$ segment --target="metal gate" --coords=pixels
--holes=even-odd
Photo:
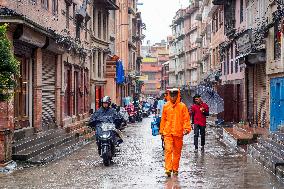
[[[281,78],[277,78],[271,79],[270,86],[270,110],[270,131],[277,131],[279,127],[284,125],[284,79],[283,77]]]
[[[47,130],[55,127],[55,91],[56,61],[56,55],[48,51],[43,51],[42,60],[42,126],[43,130]]]

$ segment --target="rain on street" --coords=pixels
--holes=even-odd
[[[150,122],[153,118],[145,118],[142,123],[133,124],[128,126],[124,132],[125,138],[111,166],[107,167],[103,165],[102,159],[98,156],[96,144],[92,143],[74,153],[59,160],[44,166],[35,167],[22,169],[20,168],[12,173],[4,175],[0,175],[0,182],[5,189],[36,188],[101,188],[105,189],[120,188],[147,188],[151,189],[164,188],[215,188],[276,189],[283,188],[283,183],[279,182],[274,175],[251,158],[242,153],[227,147],[217,140],[214,132],[214,128],[207,128],[207,134],[206,149],[204,154],[200,152],[194,154],[193,147],[193,132],[184,138],[184,144],[180,168],[180,173],[178,177],[167,178],[164,176],[163,159],[163,152],[159,135],[154,138],[151,134]]]

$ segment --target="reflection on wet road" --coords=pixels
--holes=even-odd
[[[108,189],[125,188],[161,189],[196,188],[203,188],[208,189],[212,188],[249,189],[276,189],[284,188],[284,184],[278,181],[275,176],[249,157],[225,146],[216,139],[212,128],[207,128],[207,134],[206,149],[204,154],[200,152],[196,153],[193,152],[193,132],[184,138],[184,145],[180,168],[180,175],[177,177],[167,178],[164,176],[163,161],[163,153],[159,136],[153,137],[151,134],[150,124],[151,118],[146,118],[142,123],[130,125],[124,132],[125,136],[124,143],[120,148],[114,160],[113,164],[109,167],[103,167],[102,158],[98,157],[95,142],[69,156],[45,166],[18,170],[8,175],[0,175],[0,184],[2,188],[20,189],[25,188],[88,188]]]

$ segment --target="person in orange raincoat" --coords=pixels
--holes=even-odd
[[[191,129],[190,120],[190,116],[187,108],[185,104],[181,102],[180,93],[179,89],[175,88],[168,90],[169,101],[164,105],[162,115],[160,127],[160,133],[164,139],[165,147],[165,173],[170,178],[172,171],[174,175],[178,175],[179,164],[183,143],[183,136],[190,133]]]

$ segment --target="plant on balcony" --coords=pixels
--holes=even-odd
[[[20,75],[19,74],[19,63],[14,56],[11,50],[11,44],[6,35],[6,33],[8,25],[6,24],[0,26],[0,101],[7,101],[13,96],[13,92],[16,86],[16,81],[15,77]]]

